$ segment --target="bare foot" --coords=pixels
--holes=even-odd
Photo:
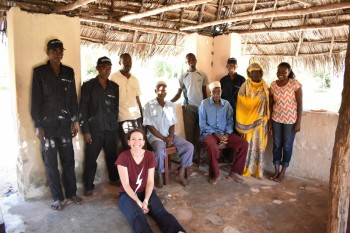
[[[82,202],[82,198],[78,196],[73,196],[68,199],[70,200],[75,204],[80,205]]]
[[[234,181],[238,183],[239,183],[243,184],[244,182],[244,180],[239,177],[238,176],[236,173],[231,173],[227,175],[226,178]]]
[[[89,197],[93,196],[93,191],[91,190],[86,190],[84,193],[85,196]]]
[[[278,177],[278,173],[276,173],[268,179],[273,180],[274,180]]]
[[[56,210],[61,210],[62,208],[62,206],[61,201],[57,200],[58,201],[54,201],[51,205],[51,209]]]
[[[284,178],[284,174],[282,174],[280,173],[277,177],[277,178],[273,180],[279,183],[281,183],[282,182]]]
[[[182,176],[181,175],[177,175],[176,180],[182,185],[186,187],[188,184],[187,180]]]
[[[216,178],[210,179],[209,182],[210,184],[215,185],[216,185],[221,178],[221,175],[220,175]]]

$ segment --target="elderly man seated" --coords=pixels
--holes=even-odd
[[[193,145],[184,139],[176,135],[175,134],[175,125],[177,122],[175,106],[172,102],[165,100],[167,94],[166,90],[167,86],[164,81],[159,81],[156,85],[155,92],[158,96],[156,98],[148,102],[144,107],[143,124],[147,129],[147,138],[155,153],[157,160],[157,168],[159,176],[157,187],[162,188],[163,184],[164,164],[166,153],[165,151],[166,147],[175,146],[177,149],[179,156],[182,158],[181,165],[177,179],[184,187],[188,184],[184,176],[185,172],[185,168],[192,166]]]
[[[214,81],[209,86],[211,93],[211,97],[203,100],[199,108],[200,139],[205,143],[209,160],[209,173],[210,177],[209,182],[214,185],[222,178],[219,172],[218,160],[220,155],[220,150],[218,145],[224,144],[236,152],[231,171],[226,178],[231,179],[239,183],[243,183],[244,182],[237,174],[241,175],[244,171],[244,167],[247,154],[248,144],[245,140],[233,133],[233,111],[229,102],[221,98],[221,86],[219,81]]]

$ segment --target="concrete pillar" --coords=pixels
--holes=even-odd
[[[227,74],[226,63],[227,65],[227,59],[231,57],[235,57],[238,62],[238,67],[237,72],[245,77],[246,75],[246,69],[248,66],[249,61],[249,57],[242,54],[241,37],[235,33],[230,33],[232,34],[227,34],[215,37],[213,40],[213,71],[212,69],[213,77],[213,81],[220,80],[223,76]]]
[[[7,15],[8,23],[9,70],[11,82],[11,88],[13,108],[16,119],[18,131],[18,163],[17,170],[19,191],[26,198],[31,198],[40,196],[47,194],[46,177],[43,163],[40,151],[40,143],[36,136],[32,121],[30,114],[30,108],[32,71],[34,67],[47,62],[46,45],[49,40],[55,38],[59,38],[63,42],[66,49],[62,63],[69,65],[74,68],[77,88],[80,92],[80,19],[52,14],[48,15],[40,14],[32,14],[22,11],[18,8],[11,8]],[[77,180],[81,180],[83,151],[82,136],[80,135],[73,142],[75,147],[76,169]]]

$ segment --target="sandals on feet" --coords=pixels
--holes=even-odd
[[[209,183],[213,185],[216,185],[221,178],[221,176],[220,176],[216,178],[214,178],[209,180]]]
[[[54,201],[51,205],[51,209],[56,210],[61,210],[62,208],[62,206],[61,201],[57,200],[58,201]]]
[[[80,205],[82,202],[82,198],[81,198],[78,196],[73,196],[68,199],[70,200],[75,204]]]

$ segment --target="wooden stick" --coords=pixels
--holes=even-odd
[[[143,13],[129,14],[131,15],[122,16],[120,19],[120,21],[128,21],[136,19],[138,19],[146,17],[153,15],[156,15],[163,12],[170,11],[175,9],[184,8],[201,4],[208,2],[212,0],[198,0],[194,1],[188,2],[183,2],[170,5],[161,7],[154,9],[142,12]]]
[[[336,3],[327,5],[311,7],[307,8],[299,9],[287,10],[273,11],[260,13],[252,14],[241,16],[234,17],[226,19],[218,20],[206,23],[203,23],[196,26],[181,27],[180,30],[182,31],[198,29],[211,26],[239,21],[255,19],[263,19],[273,17],[274,17],[297,16],[305,14],[322,13],[320,12],[332,11],[350,8],[350,2],[343,2],[339,3]]]
[[[63,5],[59,5],[53,8],[54,11],[70,11],[80,7],[88,4],[95,1],[96,0],[76,0],[75,2],[62,6]]]

